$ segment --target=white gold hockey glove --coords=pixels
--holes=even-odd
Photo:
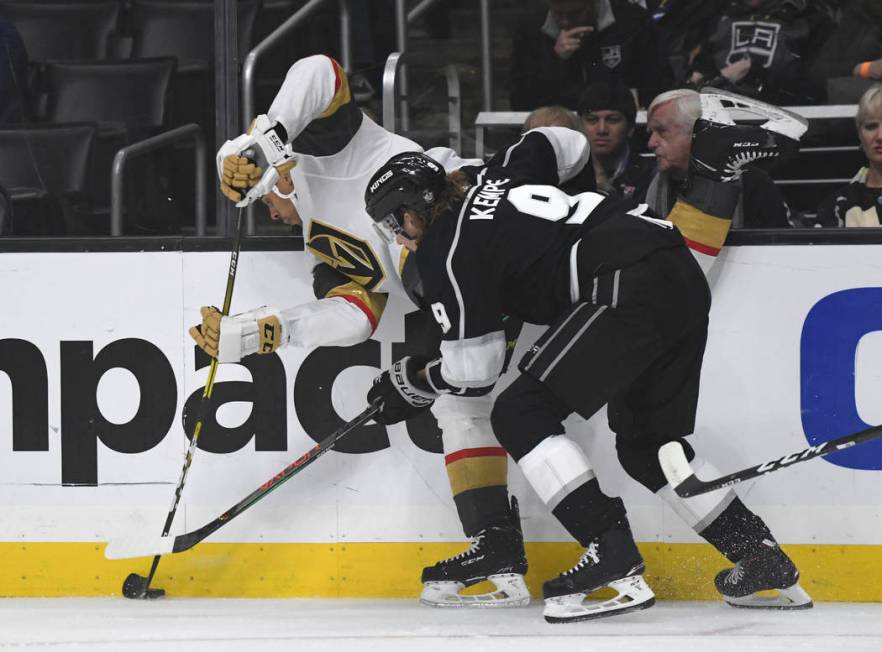
[[[279,174],[289,171],[296,163],[292,151],[286,142],[287,134],[283,126],[277,122],[273,123],[266,115],[260,115],[254,120],[246,133],[224,143],[216,154],[216,163],[222,194],[244,207],[270,191],[278,179]],[[247,150],[253,151],[264,164],[265,170],[249,156],[243,155]]]
[[[216,307],[201,307],[202,323],[189,329],[189,334],[200,348],[221,363],[238,363],[243,357],[255,353],[262,354],[271,353],[287,343],[288,335],[284,320],[278,310],[266,306],[233,316],[223,316]]]

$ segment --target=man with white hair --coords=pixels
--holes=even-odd
[[[668,216],[682,190],[689,171],[689,161],[693,138],[692,130],[702,111],[699,92],[687,89],[676,89],[659,94],[651,103],[648,109],[647,125],[650,132],[649,147],[655,152],[657,171],[646,192],[644,201],[660,216]],[[711,221],[705,220],[677,224],[700,263],[707,269],[720,250],[731,226],[747,228],[789,228],[790,209],[785,199],[766,172],[753,166],[744,169],[740,185],[740,194],[732,220]]]
[[[732,224],[749,226],[764,225],[786,226],[787,205],[767,175],[754,167],[743,167],[740,177],[710,189],[696,172],[698,137],[692,131],[707,109],[699,93],[684,88],[661,93],[648,108],[649,145],[656,154],[657,172],[647,191],[646,202],[658,215],[665,216],[678,227],[688,247],[707,274],[722,246]],[[734,569],[721,571],[714,583],[727,602],[741,606],[761,606],[764,602],[738,588],[744,577],[743,567],[753,565],[756,575],[776,578],[783,583],[792,582],[773,604],[778,608],[804,608],[812,604],[808,596],[799,586],[796,566],[778,546],[770,530],[761,517],[752,512],[731,490],[720,490],[695,499],[680,500],[659,476],[653,484],[631,474],[649,489],[664,498],[695,532],[736,565]],[[720,100],[734,103],[747,110],[756,109],[774,122],[774,116],[796,128],[794,143],[805,130],[805,120],[775,107],[734,95],[720,93]],[[707,473],[714,474],[711,463],[696,458],[692,462],[693,468],[705,467]],[[743,142],[761,140],[755,133]],[[700,210],[682,210],[688,204]],[[730,208],[735,203],[734,217]]]

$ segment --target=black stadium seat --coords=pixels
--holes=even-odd
[[[192,70],[205,70],[210,68],[214,59],[214,0],[131,0],[131,22],[133,35],[132,58],[173,56],[178,58],[178,69],[184,72]],[[239,38],[240,57],[244,57],[250,46],[251,36],[260,0],[240,0],[238,4]]]
[[[6,189],[0,186],[0,236],[10,235],[12,231],[13,213],[12,201],[9,194]]]
[[[115,32],[120,11],[119,0],[69,1],[46,2],[30,0],[7,1],[0,0],[0,12],[14,24],[21,35],[31,62],[39,63],[52,59],[59,60],[82,59],[105,59],[109,57],[111,35]]]
[[[12,200],[15,223],[12,235],[58,235],[77,230],[66,227],[75,212],[75,205],[82,203],[89,184],[89,175],[97,128],[94,124],[8,126],[0,128],[0,184],[7,189]]]
[[[156,134],[166,123],[166,100],[171,78],[176,65],[175,58],[150,59],[108,62],[49,62],[46,67],[45,82],[47,93],[47,117],[49,121],[59,123],[91,120],[100,126],[94,159],[93,181],[90,188],[95,210],[99,211],[110,204],[110,175],[114,154],[123,146]],[[136,192],[142,192],[144,185],[156,184],[156,170],[152,167],[154,158],[164,154],[159,153],[139,159],[129,166],[130,174],[137,169],[147,176],[131,189]],[[96,215],[90,221],[101,222]],[[158,213],[158,208],[149,212]]]
[[[167,92],[176,63],[171,57],[154,59],[108,62],[49,62],[46,67],[45,82],[47,93],[47,117],[50,122],[66,122],[93,121],[108,127],[125,126],[129,140],[140,138],[164,124]]]

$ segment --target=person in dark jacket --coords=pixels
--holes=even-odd
[[[828,13],[807,0],[731,0],[711,29],[692,65],[689,81],[692,86],[698,88],[707,85],[724,88],[774,104],[783,105],[803,104],[815,101],[817,92],[805,78],[806,62],[817,52],[832,30]]]
[[[619,81],[614,82],[597,82],[588,86],[583,92],[579,100],[579,110],[582,122],[582,129],[591,145],[591,160],[598,189],[625,198],[644,195],[656,169],[652,160],[640,156],[638,151],[630,146],[629,141],[633,135],[636,116],[636,104],[632,93]]]
[[[692,140],[691,135],[694,123],[702,115],[698,93],[688,89],[676,89],[661,94],[653,100],[648,110],[647,125],[651,133],[649,146],[656,154],[657,172],[649,185],[645,197],[641,199],[660,215],[665,216],[669,214],[687,177]],[[748,166],[741,177],[741,193],[731,222],[732,228],[789,228],[790,209],[785,199],[766,171]],[[721,246],[721,242],[713,242],[716,247]]]
[[[852,0],[844,5],[840,22],[823,46],[813,64],[808,71],[808,76],[812,83],[823,89],[827,84],[828,79],[842,77],[854,77],[868,80],[868,85],[874,80],[882,80],[882,3],[878,0]],[[828,100],[834,103],[852,103],[842,102],[831,96]]]
[[[531,110],[540,106],[559,104],[575,110],[581,90],[589,83],[617,78],[638,91],[643,105],[669,83],[669,73],[663,59],[659,56],[656,37],[650,15],[643,7],[628,0],[547,0],[547,10],[527,13],[518,24],[513,41],[513,56],[510,89],[511,108],[515,110]]]
[[[659,48],[662,54],[667,57],[675,85],[681,85],[687,78],[687,73],[699,51],[699,46],[728,0],[657,0],[649,6],[659,40]]]

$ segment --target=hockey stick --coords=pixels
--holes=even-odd
[[[882,434],[882,425],[869,428],[847,436],[821,443],[798,452],[752,467],[710,480],[704,481],[696,476],[690,466],[682,446],[679,442],[670,442],[660,447],[658,455],[660,464],[667,479],[678,495],[685,498],[728,487],[746,480],[779,470],[810,459],[839,451],[879,438]]]
[[[212,358],[207,379],[200,403],[199,413],[178,482],[171,507],[167,515],[162,533],[163,538],[168,535],[178,506],[186,479],[203,425],[207,417],[218,364],[216,359]],[[122,592],[125,597],[133,599],[155,599],[163,596],[165,592],[161,589],[149,589],[150,585],[155,575],[161,555],[157,554],[153,560],[149,573],[146,577],[133,573],[129,574],[123,582]],[[240,252],[243,218],[242,220],[243,209],[239,208],[233,245],[231,253],[225,295],[221,314],[226,317],[229,313],[236,274],[238,258]]]
[[[105,549],[105,557],[109,559],[119,559],[154,555],[158,557],[167,553],[177,553],[190,549],[265,497],[274,490],[315,461],[334,446],[339,440],[356,428],[373,418],[381,409],[381,404],[372,404],[357,416],[332,433],[301,456],[218,517],[196,530],[169,538],[165,532],[162,537],[147,539],[143,537],[133,537],[111,541]]]

